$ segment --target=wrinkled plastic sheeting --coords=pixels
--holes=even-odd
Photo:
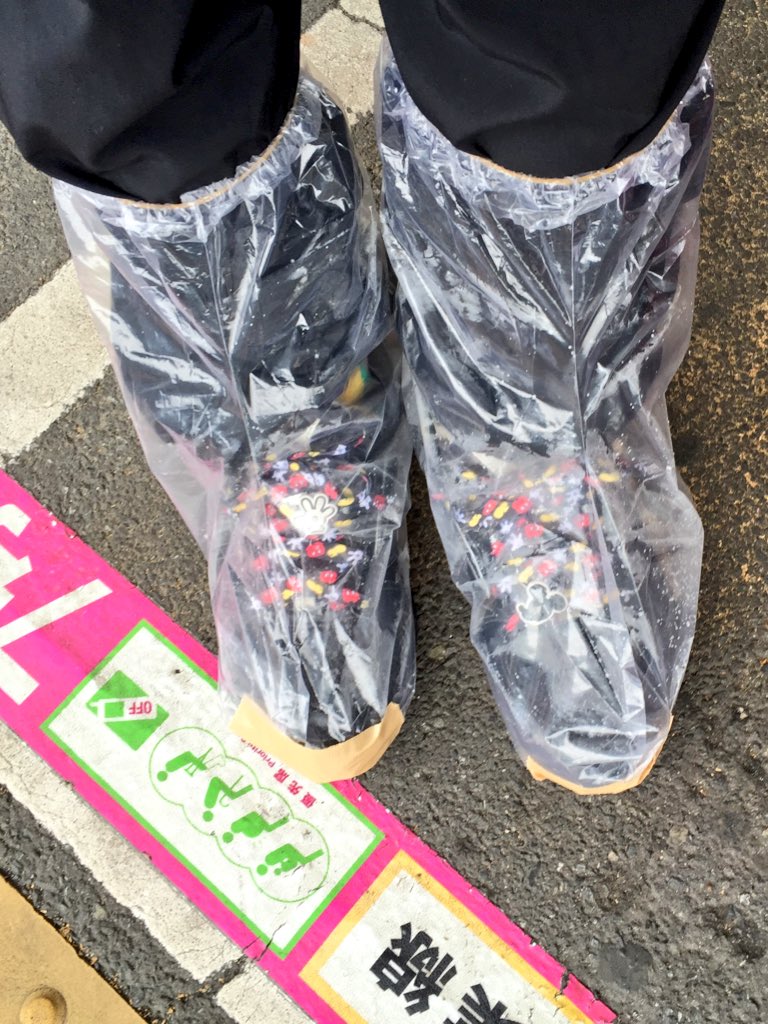
[[[224,696],[232,709],[243,695],[253,698],[284,734],[311,747],[325,747],[378,722],[391,701],[407,707],[413,687],[413,623],[407,584],[407,555],[403,531],[411,443],[401,415],[399,356],[388,339],[392,326],[383,252],[369,191],[353,154],[348,126],[338,104],[305,72],[289,120],[268,152],[228,180],[182,197],[183,204],[162,206],[127,202],[56,182],[55,195],[81,284],[111,355],[123,394],[150,465],[207,556]]]
[[[498,704],[518,751],[528,764],[579,788],[621,787],[642,777],[666,736],[693,639],[702,549],[702,525],[675,470],[663,394],[689,343],[698,248],[698,199],[709,149],[714,87],[708,67],[701,70],[675,115],[650,147],[607,171],[558,182],[520,177],[454,148],[416,108],[386,47],[381,59],[378,124],[384,169],[383,231],[399,282],[401,335],[410,369],[406,406],[416,425],[434,513],[457,586],[472,604],[472,638],[487,667]]]

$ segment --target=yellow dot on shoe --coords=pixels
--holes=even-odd
[[[524,557],[515,557],[507,561],[507,564],[511,566],[518,566],[524,562]]]
[[[334,523],[335,526],[341,528],[345,528],[352,525],[353,520],[349,519],[344,520],[336,520]]]
[[[234,506],[233,511],[237,513],[239,513],[245,510],[247,506],[246,503],[242,502],[244,503],[239,503],[238,505]]]
[[[610,483],[617,482],[621,479],[619,474],[615,472],[602,472],[599,474],[599,478],[601,481]]]
[[[297,462],[291,462],[290,465],[290,469],[295,472],[299,471],[301,465]]]
[[[542,475],[542,480],[547,479],[556,473],[558,467],[554,466],[550,466]]]
[[[528,582],[531,578],[533,574],[533,568],[534,567],[530,566],[518,574],[518,581],[524,584]]]
[[[337,501],[337,505],[340,507],[348,507],[354,503],[354,497],[347,498],[343,498]]]
[[[260,500],[266,496],[268,492],[268,488],[263,486],[252,495],[253,500]]]
[[[294,559],[298,559],[301,557],[300,552],[289,550],[287,553],[289,557]]]
[[[310,457],[315,458],[319,457],[321,453],[318,451],[311,451],[308,453]]]
[[[472,528],[476,527],[482,520],[482,515],[478,513],[473,515],[469,522],[469,526]]]
[[[496,508],[493,512],[493,518],[499,520],[503,518],[508,512],[510,507],[508,502],[502,501]]]
[[[523,482],[524,486],[529,489],[535,486],[535,482],[529,479],[524,479]]]
[[[338,556],[343,554],[347,551],[347,547],[342,544],[337,544],[330,548],[327,552],[328,556],[332,558],[338,557]]]
[[[539,517],[541,522],[550,523],[558,521],[559,517],[556,513],[544,513]]]
[[[571,550],[577,553],[585,551],[588,547],[586,543],[577,541],[571,544]]]
[[[469,469],[461,473],[461,478],[468,480],[473,480],[477,478],[477,474]]]
[[[320,584],[313,580],[307,580],[307,586],[310,591],[319,596],[324,593],[324,587]]]
[[[273,462],[277,461],[277,454],[273,453],[271,453],[266,456],[265,461],[269,463],[273,463]]]
[[[294,591],[288,589],[282,590],[282,600],[287,601],[294,597]]]

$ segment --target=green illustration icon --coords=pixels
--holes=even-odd
[[[138,750],[169,717],[168,712],[148,696],[131,678],[121,671],[117,671],[110,678],[87,702],[88,709],[125,743],[133,750]]]

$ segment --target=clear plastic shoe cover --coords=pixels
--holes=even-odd
[[[220,651],[219,671],[224,695],[233,708],[249,696],[277,729],[296,743],[326,749],[380,722],[391,703],[404,711],[412,694],[414,674],[413,629],[403,524],[411,443],[401,412],[399,355],[389,339],[392,326],[384,259],[370,193],[353,154],[348,125],[337,103],[305,72],[290,117],[269,151],[228,180],[183,197],[182,204],[160,206],[128,202],[56,183],[55,195],[79,277],[106,344],[148,461],[206,555]]]
[[[521,177],[454,148],[415,107],[386,46],[380,66],[379,130],[384,172],[383,229],[388,250],[399,280],[400,327],[410,373],[405,404],[417,431],[434,513],[456,582],[472,605],[472,632],[512,739],[531,771],[580,791],[618,791],[644,778],[670,729],[672,709],[685,669],[694,633],[702,549],[701,523],[676,473],[663,394],[689,342],[698,248],[698,200],[709,150],[714,88],[708,67],[702,69],[674,116],[651,146],[607,171],[555,182]]]

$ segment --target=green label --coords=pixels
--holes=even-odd
[[[87,701],[87,706],[109,729],[133,750],[138,750],[157,730],[169,717],[168,712],[149,698],[148,694],[122,671],[118,671]]]

